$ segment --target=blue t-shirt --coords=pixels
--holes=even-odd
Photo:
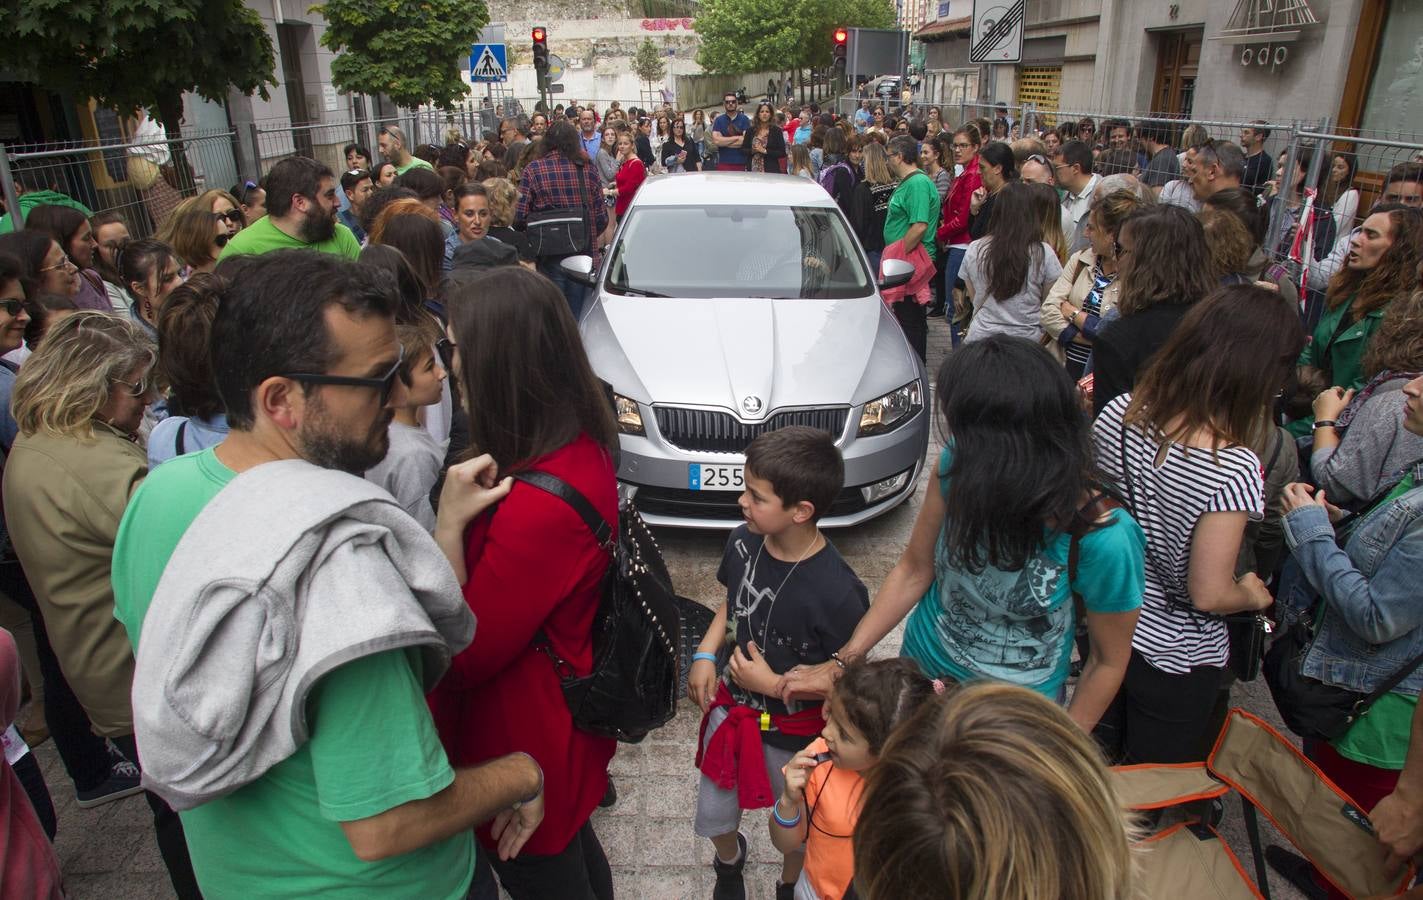
[[[946,677],[961,681],[988,677],[1030,688],[1056,700],[1068,675],[1076,617],[1068,577],[1069,535],[1057,534],[1022,570],[1006,571],[987,566],[978,574],[950,566],[945,539],[946,529],[941,529],[935,549],[936,580],[908,618],[901,654],[916,660],[930,677]],[[1074,584],[1088,612],[1117,613],[1139,609],[1144,588],[1144,533],[1124,509],[1111,512],[1108,523],[1082,536],[1077,577]],[[940,488],[947,497],[950,450],[946,448],[939,461]]]
[[[743,113],[738,113],[733,120],[722,112],[713,122],[712,131],[725,136],[742,136],[750,129],[751,125],[750,119]],[[747,160],[739,145],[735,147],[719,147],[717,160],[719,165],[726,164],[744,165]]]

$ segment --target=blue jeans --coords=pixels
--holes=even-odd
[[[946,307],[946,317],[950,324],[951,338],[951,347],[960,346],[961,340],[957,328],[952,325],[954,314],[952,307],[953,289],[958,276],[960,268],[966,252],[966,248],[947,248],[947,260],[944,267],[945,274],[944,289],[944,295]]]
[[[566,298],[576,323],[580,318],[588,287],[569,276],[561,267],[559,258],[539,258],[536,264],[537,271],[555,284]]]

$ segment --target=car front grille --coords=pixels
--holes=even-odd
[[[837,440],[844,430],[849,407],[812,408],[781,411],[760,423],[743,423],[728,412],[678,407],[655,406],[654,411],[660,433],[667,442],[683,450],[725,453],[743,453],[749,444],[762,433],[793,425],[806,426],[827,432]]]
[[[739,523],[742,517],[737,501],[739,494],[735,492],[698,491],[650,486],[640,486],[634,499],[638,509],[644,514],[679,518],[726,522],[729,527]],[[854,487],[847,487],[840,492],[827,514],[831,517],[850,515],[864,510],[867,506],[859,489]]]

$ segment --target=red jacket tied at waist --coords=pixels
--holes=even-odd
[[[886,288],[881,292],[883,301],[888,305],[907,300],[926,306],[932,302],[932,279],[935,273],[935,263],[929,256],[922,243],[916,244],[912,252],[908,251],[902,239],[894,242],[885,247],[882,254],[882,260],[896,259],[905,260],[914,266],[915,274],[906,284],[898,287]]]
[[[766,768],[760,728],[761,710],[736,703],[723,681],[702,722],[699,732],[696,766],[722,790],[737,789],[740,809],[768,808],[775,802]],[[820,705],[789,715],[770,715],[770,724],[781,733],[796,736],[811,736],[821,733],[825,724]],[[710,742],[705,742],[705,732],[711,711],[722,707],[728,708],[728,717],[712,735]]]

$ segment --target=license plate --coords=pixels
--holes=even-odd
[[[688,470],[689,486],[691,490],[730,491],[741,492],[744,488],[744,467],[740,465],[705,464],[691,463]]]

